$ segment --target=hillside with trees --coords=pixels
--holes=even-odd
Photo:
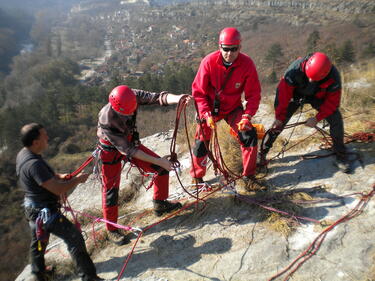
[[[1,249],[2,256],[8,256],[13,265],[13,272],[3,263],[0,267],[0,280],[6,280],[10,276],[14,276],[25,264],[29,238],[24,235],[27,228],[20,205],[23,197],[22,192],[16,187],[15,156],[20,147],[18,133],[21,126],[29,122],[39,122],[48,128],[50,136],[50,149],[47,156],[61,173],[71,171],[94,149],[96,141],[95,134],[98,110],[106,103],[108,91],[116,85],[123,84],[151,91],[166,90],[177,94],[190,93],[191,83],[202,57],[217,49],[217,34],[224,26],[237,26],[243,35],[242,50],[253,58],[258,70],[262,84],[264,96],[273,96],[276,84],[288,63],[298,57],[317,50],[326,52],[344,74],[344,82],[351,79],[344,73],[352,73],[353,67],[364,66],[375,59],[375,1],[326,1],[248,1],[244,0],[226,1],[189,1],[167,5],[167,1],[140,1],[133,3],[122,1],[77,1],[57,1],[57,5],[65,2],[62,9],[45,5],[45,1],[36,1],[32,16],[26,16],[26,12],[6,12],[2,7],[10,8],[0,1],[0,95],[0,203],[2,207],[0,227],[0,244],[9,246]],[[144,136],[172,128],[174,111],[165,109],[160,119],[152,118],[159,109],[151,107],[139,113],[139,128]],[[81,72],[87,68],[87,63],[103,55],[107,42],[111,47],[112,56],[94,68],[94,75],[84,82],[80,80]],[[33,44],[33,50],[18,55],[20,41],[29,38]],[[375,101],[369,97],[367,106],[372,107]],[[18,0],[14,2],[19,9],[24,1]]]

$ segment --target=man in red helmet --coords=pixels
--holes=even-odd
[[[276,91],[275,104],[275,118],[270,135],[266,138],[263,146],[261,149],[261,161],[266,163],[266,155],[279,134],[299,107],[302,107],[304,103],[308,103],[318,111],[316,115],[307,119],[305,125],[311,127],[315,127],[318,122],[324,119],[328,122],[333,143],[333,148],[336,154],[336,164],[343,172],[350,173],[350,163],[347,158],[346,148],[343,141],[344,132],[342,116],[339,109],[341,94],[341,81],[339,72],[324,53],[316,52],[303,58],[300,58],[291,63],[279,83]]]
[[[180,203],[167,201],[169,188],[169,171],[172,170],[172,163],[165,158],[158,155],[140,143],[139,136],[136,125],[136,114],[138,105],[156,104],[165,105],[178,103],[182,95],[178,96],[166,92],[156,93],[141,90],[131,89],[123,84],[114,88],[109,95],[109,103],[100,110],[99,115],[97,135],[99,139],[100,157],[102,164],[101,170],[103,187],[102,194],[102,206],[105,219],[111,222],[117,223],[118,213],[118,195],[121,175],[122,161],[128,161],[135,165],[145,172],[155,173],[156,175],[153,180],[153,193],[154,213],[159,216],[182,207]],[[117,228],[110,224],[106,224],[110,240],[119,245],[127,244],[130,241],[129,236],[124,234]]]
[[[192,167],[190,171],[194,183],[203,183],[203,178],[206,172],[206,168],[208,152],[207,149],[215,123],[224,119],[238,135],[241,145],[243,168],[243,177],[246,186],[249,182],[253,182],[256,168],[257,146],[257,140],[256,131],[251,122],[252,117],[256,114],[259,106],[261,95],[261,89],[256,68],[251,58],[247,55],[241,52],[241,33],[235,28],[229,27],[223,29],[219,35],[219,50],[209,54],[202,61],[192,85],[192,94],[198,106],[199,115],[198,124],[195,137],[195,146],[193,152],[193,156]],[[246,103],[246,107],[242,107],[241,96],[243,92]]]

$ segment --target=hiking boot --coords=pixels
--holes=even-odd
[[[199,184],[197,185],[204,184],[206,183],[204,181],[203,178],[192,178],[191,184],[192,183],[194,185],[196,185]]]
[[[337,156],[336,159],[335,163],[334,163],[342,172],[350,174],[352,170],[351,167],[351,163],[347,157],[345,156]]]
[[[239,181],[237,184],[237,186],[241,189],[245,189],[245,191],[249,192],[258,191],[262,191],[267,189],[267,187],[264,183],[259,181],[255,176],[251,175],[252,176],[243,176]]]
[[[268,165],[267,164],[267,158],[266,160],[267,153],[264,153],[260,152],[257,157],[257,165],[262,166]]]
[[[172,202],[165,200],[155,200],[154,198],[153,202],[154,206],[154,212],[156,216],[161,216],[165,213],[168,213],[174,210],[180,209],[182,206],[182,204],[178,202]]]
[[[108,231],[108,239],[113,243],[120,246],[127,244],[129,244],[131,240],[130,237],[131,237],[131,233],[122,233],[124,232],[119,229],[117,229],[113,231]]]

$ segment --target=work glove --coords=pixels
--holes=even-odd
[[[316,118],[317,117],[310,117],[312,118],[308,118],[306,121],[305,125],[309,127],[312,127],[313,128],[317,125],[318,121]]]
[[[238,124],[237,124],[239,132],[240,131],[244,131],[252,129],[253,125],[252,127],[251,120],[251,116],[248,114],[244,114],[243,113],[242,118]]]
[[[275,119],[272,125],[272,129],[274,129],[276,131],[281,131],[284,123],[281,121],[277,119]]]
[[[207,125],[209,128],[214,129],[216,128],[215,122],[210,112],[207,112],[204,114]]]

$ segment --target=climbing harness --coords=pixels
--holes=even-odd
[[[57,217],[58,219],[59,213],[57,212],[53,212],[55,213],[51,214],[51,210],[48,208],[44,208],[39,211],[39,212],[35,221],[36,229],[36,235],[38,242],[38,246],[37,244],[38,251],[43,251],[43,246],[41,245],[46,245],[49,239],[49,234],[48,229],[50,225],[54,222]]]

